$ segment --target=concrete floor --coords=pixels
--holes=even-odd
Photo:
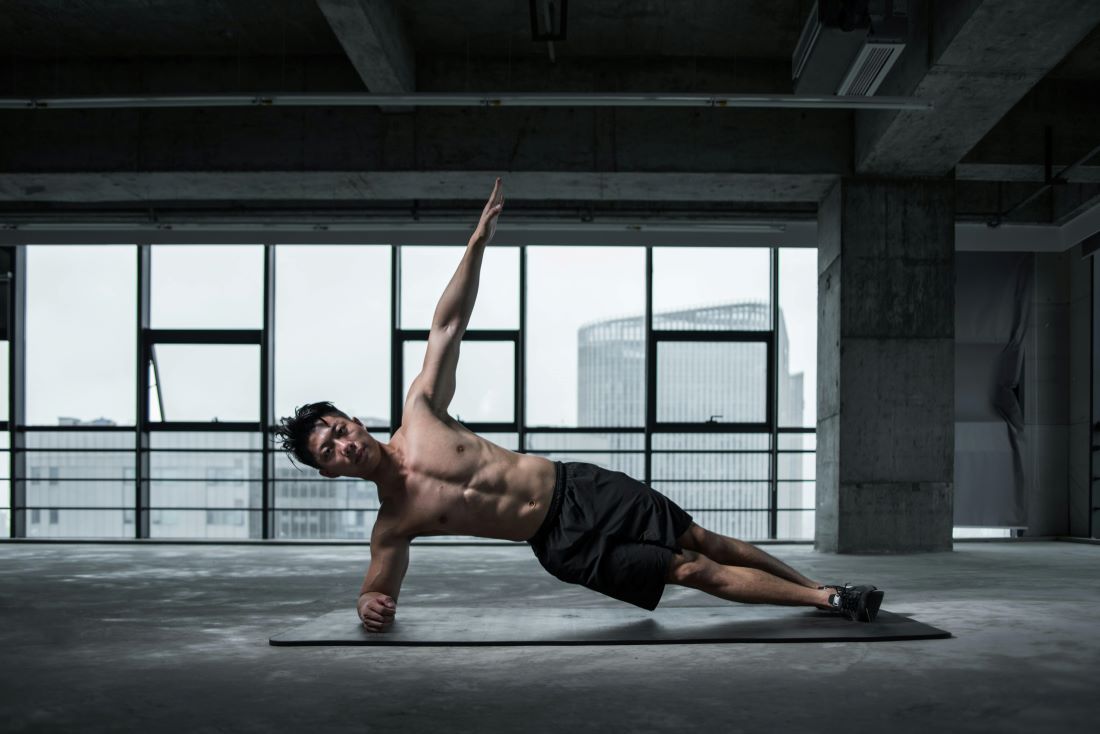
[[[768,546],[768,550],[823,581],[870,581],[889,591],[884,606],[955,633],[950,640],[864,643],[455,648],[271,647],[268,636],[343,605],[352,608],[369,553],[363,547],[174,545],[12,544],[0,545],[0,731],[236,731],[524,731],[761,731],[1018,732],[1095,730],[1100,722],[1096,677],[1100,654],[1100,546],[1050,542],[957,543],[956,552],[905,557],[827,556],[804,546]],[[519,608],[545,605],[587,607],[618,604],[580,588],[566,586],[544,573],[526,547],[414,547],[400,605],[495,604]],[[669,587],[663,605],[723,604],[691,590]]]

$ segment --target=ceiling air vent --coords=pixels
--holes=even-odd
[[[869,96],[874,94],[904,49],[908,28],[908,0],[820,0],[813,5],[792,58],[792,77],[796,94],[828,94]]]

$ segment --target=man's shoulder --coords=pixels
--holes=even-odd
[[[453,431],[457,429],[459,424],[450,414],[435,407],[430,400],[422,396],[406,401],[402,414],[401,425],[398,430],[401,434],[401,438],[406,446],[416,445],[417,439],[423,439],[430,440],[434,437],[438,437],[441,431]]]
[[[445,409],[441,409],[424,386],[423,380],[418,376],[413,382],[409,389],[403,404],[402,415],[402,426],[419,422],[425,422],[437,424],[449,424],[454,420]]]

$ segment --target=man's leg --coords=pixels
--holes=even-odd
[[[812,606],[822,609],[832,609],[828,600],[832,590],[811,588],[773,575],[759,569],[721,564],[700,553],[685,549],[682,554],[674,554],[665,582],[697,589],[724,599],[737,602],[785,605]]]
[[[775,557],[748,543],[712,532],[693,523],[680,537],[677,542],[685,549],[696,552],[724,566],[734,566],[760,570],[773,577],[778,577],[797,585],[815,590],[821,585],[801,574]]]

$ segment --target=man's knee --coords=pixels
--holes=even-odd
[[[700,553],[710,558],[720,558],[724,555],[729,555],[725,551],[732,546],[734,550],[740,542],[735,539],[726,537],[710,531],[694,523],[693,523],[678,539],[679,544],[685,549]]]
[[[699,585],[706,577],[714,563],[708,558],[700,553],[685,548],[682,553],[673,555],[666,579],[668,583],[694,587]]]
[[[685,549],[700,553],[706,553],[705,545],[708,541],[707,537],[710,532],[693,522],[689,527],[677,540],[680,546]]]

